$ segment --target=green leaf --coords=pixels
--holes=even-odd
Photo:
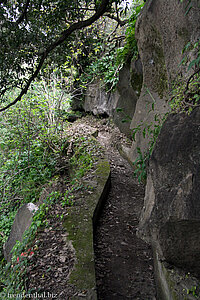
[[[188,50],[191,45],[191,41],[190,43],[189,41],[183,49],[182,53],[183,53]]]
[[[145,139],[146,133],[146,128],[144,128],[142,134],[143,132],[143,136]]]
[[[126,123],[130,121],[126,119],[122,119],[121,123],[122,121],[122,123]]]
[[[192,8],[192,4],[187,10],[185,13],[185,15],[187,15],[191,9]]]
[[[196,60],[194,60],[189,64],[188,71],[196,64]]]

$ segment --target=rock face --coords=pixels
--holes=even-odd
[[[95,115],[104,115],[111,116],[116,106],[117,99],[117,95],[115,93],[114,95],[110,92],[106,92],[104,88],[102,87],[98,81],[94,83],[89,85],[86,96],[84,104],[84,110],[87,112],[91,112]]]
[[[168,263],[184,268],[190,272],[194,272],[200,276],[200,183],[200,121],[200,108],[196,108],[189,116],[183,114],[175,115],[170,115],[162,128],[157,142],[151,158],[149,164],[145,198],[143,211],[141,217],[138,232],[139,236],[151,243],[158,251],[161,258],[165,259]]]
[[[121,70],[119,76],[119,81],[117,85],[116,91],[114,93],[106,92],[99,82],[92,84],[88,87],[87,93],[84,104],[84,110],[87,112],[91,112],[95,115],[105,115],[113,117],[115,123],[122,132],[129,136],[131,135],[130,127],[130,123],[135,111],[135,107],[141,90],[142,82],[142,69],[141,60],[136,61],[131,63],[127,63]]]
[[[29,204],[24,204],[18,211],[15,217],[14,223],[13,223],[10,235],[8,239],[4,245],[4,256],[7,261],[10,261],[12,257],[11,251],[14,246],[16,243],[16,241],[22,241],[22,237],[26,229],[27,230],[30,226],[32,221],[32,217],[34,213],[38,208],[37,206],[32,203],[27,203]]]
[[[193,8],[186,15],[186,7],[187,1],[170,0],[166,1],[160,0],[149,0],[145,5],[140,15],[137,20],[136,27],[136,37],[143,68],[143,84],[141,93],[136,105],[135,113],[131,124],[131,128],[136,128],[141,122],[149,124],[154,120],[155,114],[163,114],[168,110],[167,95],[171,85],[177,76],[184,74],[188,77],[186,73],[187,67],[179,66],[183,57],[182,52],[185,45],[190,41],[192,44],[199,39],[200,33],[200,16],[198,4],[193,1]],[[130,153],[130,158],[133,162],[137,156],[137,146],[144,152],[148,146],[148,140],[143,138],[141,130],[136,136],[136,142],[133,143]],[[151,109],[151,106],[154,101],[154,110]]]
[[[116,108],[113,113],[113,118],[116,125],[117,125],[121,132],[125,133],[127,136],[131,136],[130,126],[131,120],[134,114],[137,101],[140,94],[142,83],[143,78],[141,61],[138,60],[130,64],[131,63],[127,63],[121,70],[119,76],[119,81],[117,85],[117,92],[118,96],[117,99]],[[121,109],[121,111],[118,111],[117,108]]]

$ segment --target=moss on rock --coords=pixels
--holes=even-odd
[[[92,180],[96,182],[96,186],[93,190],[93,193],[89,194],[85,192],[81,200],[68,210],[68,215],[65,220],[64,226],[68,234],[68,241],[72,242],[73,247],[75,251],[76,260],[75,267],[71,274],[70,273],[69,283],[73,285],[78,292],[85,291],[87,295],[87,299],[96,299],[96,294],[95,289],[96,285],[95,276],[94,255],[93,248],[93,237],[94,215],[96,220],[99,210],[105,195],[107,191],[108,183],[110,176],[110,169],[108,161],[105,159],[101,159],[97,164],[94,178]]]
[[[130,82],[131,80],[131,85],[134,91],[136,91],[138,98],[141,92],[143,81],[143,75],[141,74],[139,74],[133,70],[131,70],[131,74],[130,75],[131,77]]]
[[[164,96],[168,91],[168,83],[167,70],[165,62],[165,56],[163,50],[163,45],[162,38],[159,31],[156,28],[152,27],[152,38],[154,41],[152,50],[153,60],[153,61],[155,65],[155,74],[156,78],[155,83],[155,89],[160,97],[161,98],[165,97]]]

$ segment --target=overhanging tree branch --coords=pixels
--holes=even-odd
[[[128,23],[128,19],[122,20],[117,16],[112,15],[108,13],[106,14],[105,15],[105,16],[111,19],[116,21],[120,26],[123,26]]]
[[[23,11],[21,15],[17,21],[16,23],[19,24],[25,19],[23,18],[26,18],[27,11],[30,3],[30,0],[27,0],[24,7]]]
[[[95,14],[89,18],[85,20],[77,22],[71,25],[70,27],[63,31],[58,39],[50,45],[41,53],[39,62],[35,70],[28,80],[21,92],[15,99],[15,100],[10,103],[4,107],[0,109],[0,112],[7,110],[9,108],[14,105],[22,99],[22,98],[27,92],[32,82],[35,80],[39,73],[44,63],[50,52],[52,52],[55,48],[63,43],[74,31],[82,29],[89,26],[97,20],[105,13],[109,3],[109,0],[102,0],[100,5],[99,5]]]
[[[128,23],[128,19],[122,20],[120,18],[118,6],[116,1],[115,5],[116,15],[116,16],[109,13],[108,13],[104,15],[111,19],[116,21],[121,27]]]

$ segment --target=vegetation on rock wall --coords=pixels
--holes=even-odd
[[[136,128],[133,128],[133,139],[135,142],[135,137],[138,132],[142,133],[142,137],[148,139],[148,148],[143,154],[139,146],[137,149],[138,156],[134,162],[133,161],[134,171],[134,176],[138,178],[139,183],[141,182],[145,183],[147,178],[147,169],[146,171],[147,166],[155,145],[162,126],[168,115],[168,113],[162,114],[157,114],[159,113],[155,114],[154,119],[151,123],[147,123],[142,121],[141,122]],[[155,108],[155,100],[149,90],[147,88],[147,91],[151,97],[153,101],[153,102],[148,112],[149,113],[154,112]]]
[[[121,65],[127,62],[127,61],[131,59],[135,59],[138,57],[138,53],[137,42],[135,36],[135,27],[137,19],[144,5],[144,1],[137,1],[133,6],[132,8],[131,15],[129,19],[128,26],[126,30],[126,36],[124,46],[117,49],[117,56],[116,61],[117,65]]]
[[[168,113],[185,113],[190,114],[195,107],[199,106],[200,94],[200,41],[198,40],[192,45],[190,41],[186,45],[183,50],[183,58],[180,64],[184,65],[186,68],[188,76],[186,78],[182,76],[178,76],[170,93],[168,90],[169,104],[169,112],[163,115],[156,114],[154,121],[149,124],[146,124],[142,121],[137,127],[133,129],[133,139],[135,139],[135,136],[138,131],[142,132],[143,138],[148,138],[149,142],[147,151],[143,154],[140,148],[137,148],[138,154],[137,158],[133,164],[135,168],[134,174],[138,177],[139,182],[143,181],[144,183],[146,180],[146,169],[149,159],[151,155],[158,136],[163,124],[167,117]],[[153,103],[151,108],[148,112],[154,111],[155,100],[147,88],[147,91],[152,99]],[[191,52],[193,58],[191,61]],[[161,64],[161,68],[164,66]]]
[[[85,71],[82,75],[80,79],[83,83],[83,85],[87,86],[87,83],[92,81],[98,78],[102,81],[102,85],[105,85],[106,91],[114,90],[119,79],[119,72],[123,65],[129,60],[137,58],[138,55],[137,44],[135,37],[135,24],[138,16],[141,10],[144,5],[144,1],[138,0],[134,2],[130,10],[130,16],[128,20],[124,23],[122,28],[118,28],[120,24],[116,21],[108,21],[109,27],[106,24],[106,18],[104,21],[104,33],[100,27],[99,30],[99,35],[102,39],[98,39],[93,51],[92,62],[88,66]],[[121,12],[121,17],[124,18],[123,12]]]
[[[182,65],[186,66],[188,73],[190,74],[187,80],[180,77],[176,80],[172,91],[172,95],[170,100],[170,104],[172,111],[178,113],[182,112],[191,113],[194,108],[199,105],[200,95],[200,39],[192,45],[189,41],[184,48],[183,51],[184,56],[181,62]],[[192,61],[189,60],[189,56],[191,56],[191,51],[193,56]]]

